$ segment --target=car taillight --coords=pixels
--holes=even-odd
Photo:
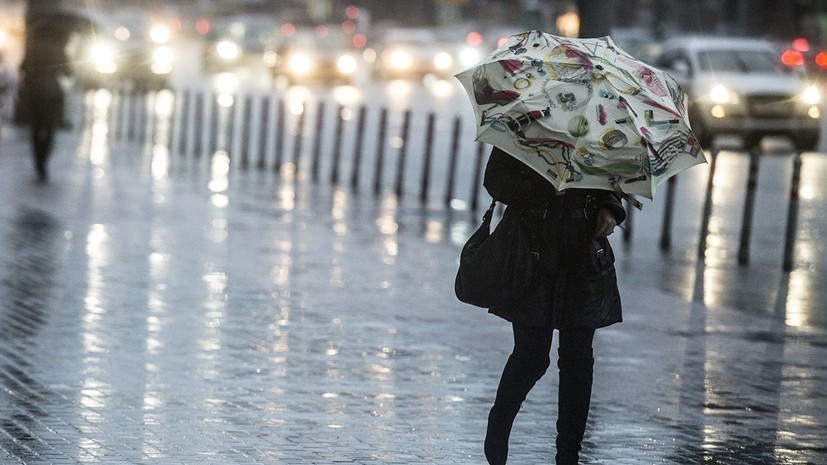
[[[827,51],[821,51],[815,56],[814,60],[817,66],[821,68],[827,68]]]
[[[483,41],[483,36],[479,32],[473,31],[466,34],[466,42],[468,45],[476,47],[482,45]]]
[[[805,62],[804,56],[802,52],[797,50],[785,50],[781,56],[781,60],[784,65],[792,67],[803,66]]]
[[[797,51],[802,52],[807,52],[810,50],[809,41],[805,38],[796,38],[792,43],[792,48]]]

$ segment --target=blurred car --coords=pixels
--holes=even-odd
[[[646,63],[653,63],[660,53],[661,45],[661,41],[657,40],[647,28],[613,28],[610,33],[612,40],[625,51],[634,57]]]
[[[157,90],[169,86],[169,78],[174,66],[175,57],[171,42],[173,33],[171,26],[161,21],[154,21],[144,16],[129,16],[96,22],[96,32],[81,35],[68,46],[73,59],[73,74],[76,84],[84,88],[95,88],[113,85],[127,85],[140,90]]]
[[[718,134],[733,134],[741,137],[746,147],[756,146],[765,135],[787,136],[798,150],[811,150],[817,145],[820,133],[822,104],[818,87],[805,79],[803,75],[784,66],[774,45],[766,40],[711,37],[686,37],[671,39],[665,43],[656,65],[673,75],[689,95],[689,115],[693,130],[702,146],[709,146]]]
[[[374,46],[376,57],[373,69],[373,74],[376,79],[416,78],[420,79],[429,74],[444,77],[450,76],[456,70],[454,57],[451,52],[450,48],[439,41],[437,35],[429,29],[413,28],[395,28],[386,30],[379,34]]]
[[[275,78],[283,77],[292,85],[312,82],[329,84],[340,83],[351,84],[365,64],[361,57],[361,52],[352,47],[348,35],[336,33],[333,27],[316,26],[310,30],[299,30],[281,39],[276,47],[265,54],[265,63],[270,69]]]
[[[274,36],[276,27],[275,22],[272,18],[265,16],[255,16],[244,15],[224,17],[212,21],[210,31],[206,34],[204,48],[204,70],[208,72],[225,72],[237,70],[241,68],[256,69],[262,69],[264,65],[264,55]]]

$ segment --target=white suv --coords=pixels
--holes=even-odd
[[[744,145],[749,148],[757,145],[764,136],[772,135],[788,136],[798,150],[813,150],[818,143],[821,124],[821,99],[818,87],[807,82],[801,74],[787,68],[780,62],[780,55],[772,43],[764,40],[711,37],[686,37],[667,40],[657,62],[658,66],[671,74],[686,91],[689,97],[689,115],[692,128],[702,146],[710,146],[715,136],[722,134],[734,134],[742,137]]]

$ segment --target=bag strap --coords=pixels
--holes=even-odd
[[[497,200],[494,199],[489,207],[482,217],[482,222],[485,224],[489,224],[492,218],[494,209],[496,205],[497,201]]]

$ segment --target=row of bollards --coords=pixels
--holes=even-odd
[[[223,96],[193,89],[175,92],[172,98],[174,102],[168,124],[167,145],[170,151],[196,158],[225,149],[229,152],[238,147],[237,153],[227,153],[243,169],[252,168],[280,172],[284,164],[291,163],[295,173],[307,168],[309,178],[314,182],[321,181],[323,160],[329,168],[328,179],[332,185],[346,184],[356,191],[364,180],[366,152],[371,149],[365,141],[375,140],[372,188],[374,194],[379,195],[387,187],[400,199],[406,194],[408,160],[414,136],[411,110],[402,110],[397,143],[391,146],[397,151],[392,161],[397,165],[390,187],[383,183],[388,166],[389,110],[380,107],[378,120],[372,128],[367,126],[368,108],[364,105],[357,107],[354,118],[344,117],[350,110],[338,103],[332,128],[325,127],[330,102],[318,101],[313,113],[308,102],[301,103],[299,111],[287,111],[288,100],[271,94],[234,96]],[[454,116],[450,132],[450,140],[446,149],[437,146],[436,135],[439,125],[436,114],[429,111],[423,138],[422,160],[418,196],[422,204],[429,203],[433,188],[433,166],[435,153],[447,153],[447,175],[442,203],[449,208],[457,198],[456,187],[461,142],[465,136],[462,130],[462,118]],[[155,140],[155,118],[152,107],[159,93],[141,93],[117,89],[112,91],[109,122],[114,138],[131,141]],[[473,178],[468,181],[472,187],[468,201],[474,215],[479,205],[478,196],[482,172],[478,165]],[[349,173],[343,173],[345,131],[351,129],[350,124],[354,126],[352,154]],[[333,138],[329,152],[323,150],[324,134],[331,129]],[[308,152],[309,165],[304,167],[305,142],[308,138],[313,142]],[[477,149],[476,165],[485,150],[485,144],[474,143]],[[285,153],[291,135],[291,154]],[[253,125],[259,127],[255,141]],[[220,97],[229,97],[224,103]]]
[[[758,186],[758,179],[761,151],[757,148],[752,148],[749,152],[749,165],[738,252],[738,264],[747,265],[749,261],[755,203]],[[783,270],[790,271],[793,267],[793,260],[798,218],[800,177],[802,164],[801,153],[797,151],[793,156],[793,169],[788,202],[788,210],[784,241]],[[715,184],[714,180],[720,150],[714,147],[711,154],[698,242],[697,256],[701,261],[706,254],[707,240],[713,204],[712,199]],[[660,242],[660,248],[667,252],[671,247],[671,227],[674,207],[675,187],[677,183],[678,176],[674,176],[668,180]]]
[[[222,108],[217,97],[202,91],[188,90],[174,95],[174,110],[169,117],[167,144],[171,150],[197,157],[204,153],[216,153],[223,140],[225,148],[239,146],[238,161],[242,168],[254,167],[263,171],[270,165],[278,173],[286,162],[292,163],[297,174],[302,168],[303,142],[309,135],[313,142],[310,154],[309,178],[314,182],[320,182],[327,103],[318,101],[314,113],[307,112],[308,102],[301,103],[301,111],[293,111],[292,126],[288,127],[286,100],[264,95],[257,100],[251,95],[230,99],[233,103]],[[363,105],[356,111],[351,167],[347,184],[355,192],[361,184],[366,141],[375,140],[372,190],[375,195],[382,193],[389,129],[389,113],[387,108],[380,108],[373,134],[368,134],[368,109]],[[116,138],[145,141],[156,126],[150,109],[157,95],[114,91],[109,123]],[[756,148],[749,151],[749,167],[738,251],[738,264],[748,265],[761,152]],[[789,271],[793,266],[793,254],[797,229],[801,156],[798,152],[793,158],[793,177],[790,190],[784,245],[783,269]],[[435,113],[431,112],[427,115],[419,183],[419,200],[423,205],[429,202],[432,189],[433,160],[438,122]],[[462,119],[456,115],[450,127],[448,148],[440,151],[448,155],[447,175],[442,202],[449,209],[455,198],[456,182],[461,154]],[[404,197],[407,161],[412,130],[412,111],[404,110],[399,128],[395,176],[391,187],[398,199]],[[337,104],[332,147],[329,156],[329,182],[333,185],[343,184],[342,155],[347,109]],[[713,203],[714,178],[720,149],[712,148],[697,250],[700,260],[705,256]],[[671,249],[673,216],[678,175],[667,180],[664,198],[664,210],[659,246],[664,251]],[[477,143],[471,176],[469,203],[472,216],[478,211],[484,161],[487,153],[485,144]],[[633,208],[627,204],[627,219],[623,235],[624,242],[631,242],[633,229]],[[258,140],[254,142],[251,130],[256,104],[258,108]],[[285,160],[285,147],[289,132],[293,135],[291,160]],[[270,153],[274,154],[272,159],[264,158]],[[315,122],[306,120],[315,115]]]

